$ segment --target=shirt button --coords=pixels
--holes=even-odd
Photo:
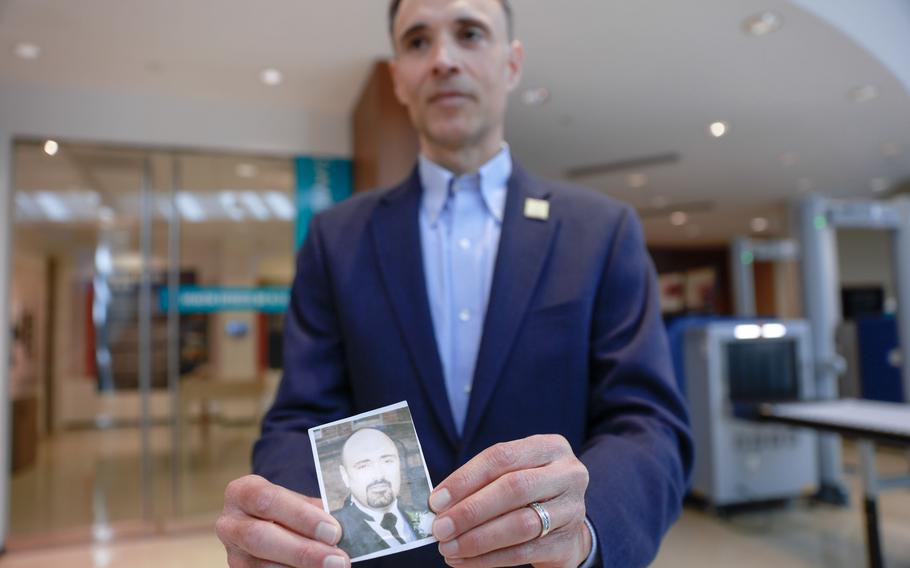
[[[468,322],[471,318],[471,314],[470,310],[466,309],[464,309],[459,312],[459,319],[463,322]]]
[[[459,241],[459,245],[461,249],[466,251],[470,249],[471,245],[470,239],[464,238]]]
[[[464,393],[466,394],[470,394],[472,390],[472,385],[469,384],[464,387]]]

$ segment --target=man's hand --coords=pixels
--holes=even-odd
[[[438,515],[433,525],[433,533],[440,542],[439,549],[449,565],[470,568],[532,564],[539,568],[576,568],[588,557],[592,546],[591,535],[585,523],[584,497],[589,478],[587,468],[578,460],[565,438],[556,434],[498,444],[482,452],[443,481],[430,496],[430,506]],[[540,501],[551,517],[551,532],[543,538],[538,538],[542,529],[540,517],[527,504]]]
[[[249,475],[231,482],[226,489],[224,510],[216,523],[216,533],[225,546],[230,568],[259,568],[287,566],[297,568],[346,568],[350,566],[349,558],[342,550],[334,546],[341,538],[342,530],[337,521],[322,509],[320,500],[301,495],[271,483],[259,476]]]

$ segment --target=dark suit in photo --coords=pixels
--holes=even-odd
[[[342,538],[338,545],[343,550],[352,558],[355,558],[389,548],[388,543],[367,522],[368,516],[352,502],[352,498],[348,497],[341,508],[331,512],[332,516],[336,518],[342,527]],[[405,509],[399,505],[398,510],[404,520],[409,526],[416,540],[420,540],[429,536],[422,531],[420,520],[423,515],[429,515],[430,511],[420,511]],[[396,535],[407,541],[408,535]]]

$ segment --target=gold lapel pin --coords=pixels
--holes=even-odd
[[[548,201],[534,198],[527,198],[525,202],[524,211],[525,218],[545,221],[548,219],[549,215],[550,205]]]

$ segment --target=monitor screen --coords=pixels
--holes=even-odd
[[[799,399],[799,371],[796,339],[754,340],[734,341],[727,344],[727,375],[730,394],[730,399],[734,402],[769,402]]]
[[[847,320],[854,320],[862,317],[875,316],[881,316],[884,312],[884,289],[880,286],[872,286],[870,287],[844,287],[841,291],[841,298],[843,318]]]

